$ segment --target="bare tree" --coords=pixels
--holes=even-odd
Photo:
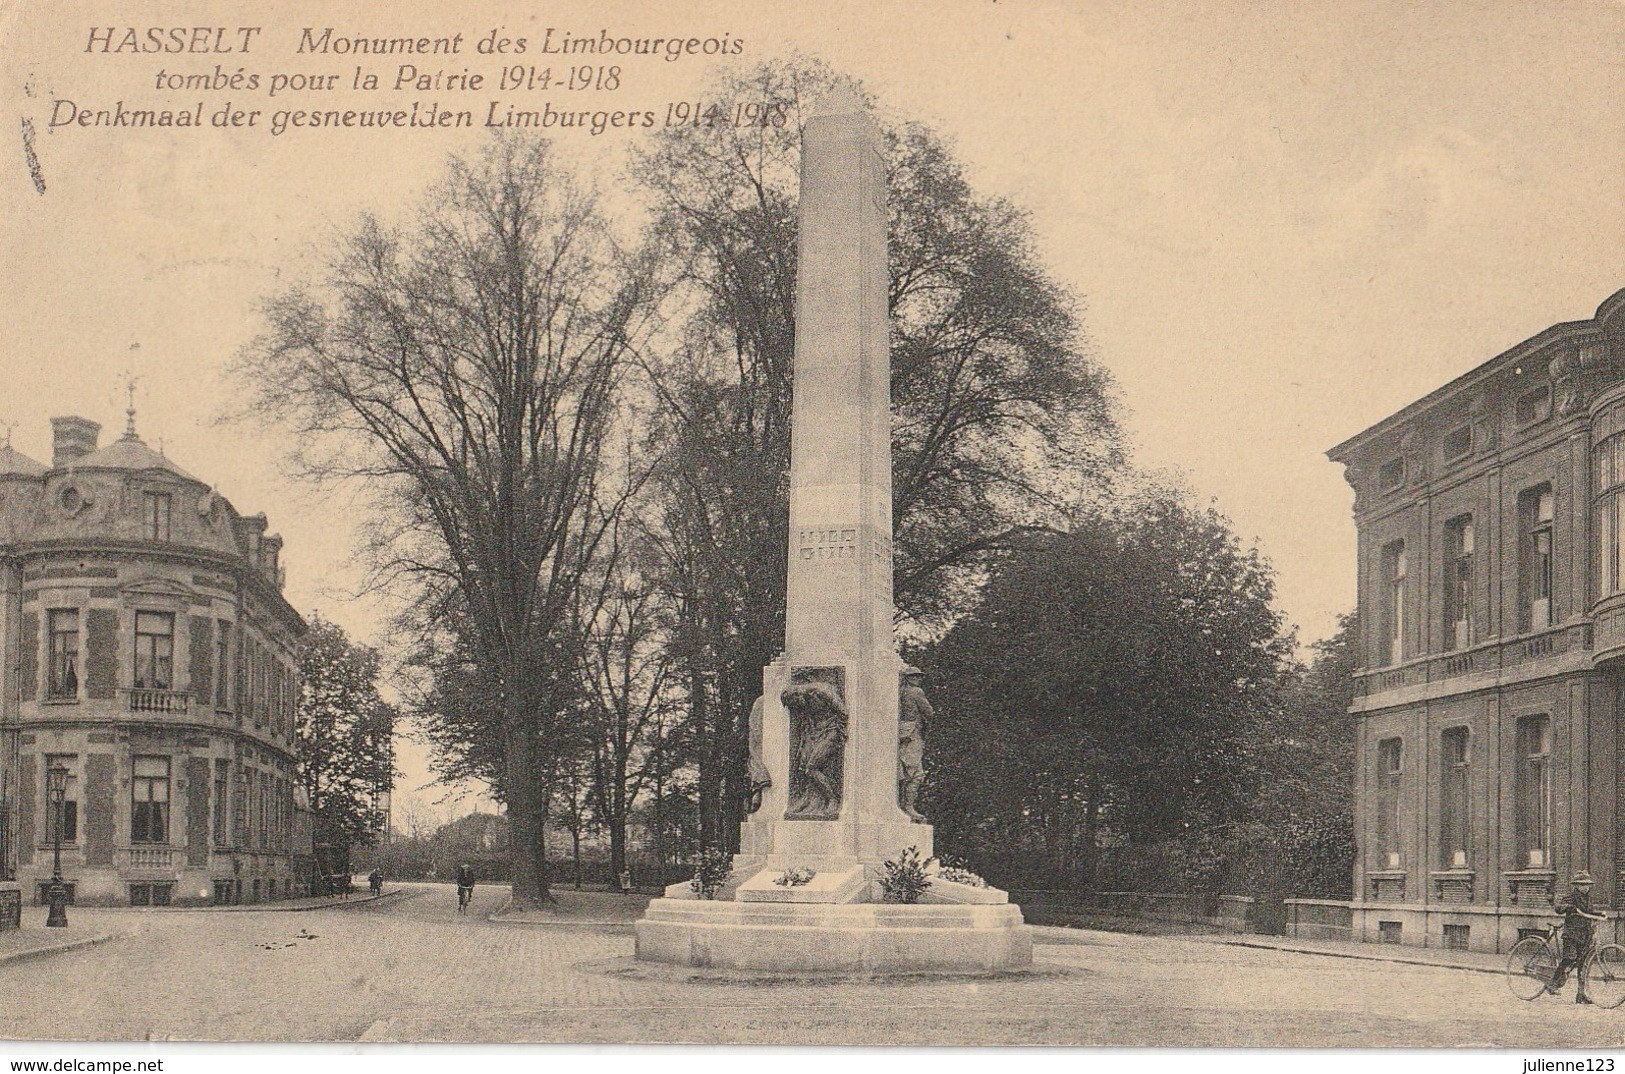
[[[543,833],[554,774],[573,746],[567,685],[553,670],[572,647],[579,585],[622,501],[605,456],[616,417],[621,374],[644,310],[647,274],[613,247],[591,197],[568,178],[544,141],[502,138],[475,161],[453,160],[412,227],[396,229],[369,216],[334,242],[325,278],[295,286],[266,303],[267,329],[238,362],[256,414],[293,431],[301,472],[324,482],[358,481],[370,488],[380,512],[368,547],[383,583],[405,587],[427,636],[454,625],[480,700],[493,711],[451,713],[467,733],[459,744],[480,754],[485,775],[511,818],[513,897],[520,907],[548,899]],[[458,746],[455,732],[439,740]]]
[[[635,557],[622,547],[618,527],[615,544],[618,553],[591,591],[585,616],[587,644],[583,648],[583,681],[587,690],[593,730],[591,800],[594,813],[610,839],[612,875],[619,876],[627,864],[627,829],[631,810],[666,760],[659,755],[666,728],[680,705],[672,616],[657,584],[636,566]]]

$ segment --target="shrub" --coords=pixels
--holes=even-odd
[[[929,886],[930,878],[926,870],[934,858],[921,859],[918,848],[913,845],[902,852],[896,861],[885,861],[880,882],[884,902],[894,903],[917,903]]]
[[[696,857],[696,872],[690,883],[691,890],[701,898],[709,900],[716,898],[717,893],[730,877],[732,870],[732,857],[722,847],[706,846],[701,849]]]

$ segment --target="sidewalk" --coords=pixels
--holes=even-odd
[[[567,888],[553,887],[552,893],[557,902],[546,909],[527,911],[511,911],[511,900],[506,900],[496,912],[488,916],[487,920],[496,924],[534,925],[629,926],[641,918],[651,899],[648,895],[624,895],[614,892],[592,891],[575,891]]]
[[[348,896],[318,896],[241,905],[215,906],[180,906],[141,908],[113,907],[110,909],[148,909],[158,912],[182,912],[205,913],[295,912],[329,909],[344,909],[392,899],[402,895],[405,889],[398,887],[384,891],[378,896],[359,893]]]
[[[1200,936],[1191,938],[1199,941],[1249,948],[1275,950],[1339,958],[1442,967],[1482,973],[1502,974],[1506,972],[1507,954],[1404,946],[1395,944],[1377,944],[1305,939],[1249,934],[1230,934],[1219,936]]]
[[[118,938],[119,934],[108,929],[90,928],[81,923],[71,924],[68,928],[48,929],[37,921],[17,930],[0,933],[0,964],[8,964],[102,943]]]

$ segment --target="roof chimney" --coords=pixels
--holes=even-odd
[[[98,423],[83,418],[71,416],[50,419],[53,429],[53,468],[63,468],[71,465],[78,459],[97,450],[98,435],[101,427]]]

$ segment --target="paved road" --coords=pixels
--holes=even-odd
[[[1618,1047],[1625,1043],[1625,1010],[1605,1012],[1556,1001],[1521,1003],[1492,975],[1233,947],[1198,940],[1039,930],[1038,973],[999,980],[920,979],[838,984],[796,980],[717,982],[633,963],[630,926],[580,923],[630,915],[617,896],[598,896],[603,912],[576,912],[554,927],[490,923],[503,892],[482,886],[470,915],[458,917],[450,887],[426,885],[374,906],[300,913],[185,913],[76,909],[88,923],[124,932],[122,940],[0,969],[0,1037],[61,1039],[376,1040],[862,1044],[1071,1044],[1137,1046],[1419,1046]],[[77,997],[63,1005],[46,980]]]

